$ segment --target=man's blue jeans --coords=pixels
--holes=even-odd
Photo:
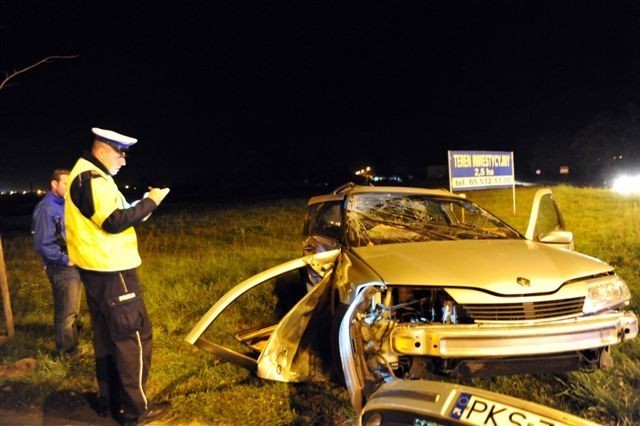
[[[79,314],[83,287],[78,270],[74,265],[72,267],[54,264],[47,264],[46,269],[47,275],[51,284],[54,304],[54,323],[56,350],[60,354],[73,353],[77,350],[78,342],[78,337],[77,322]]]

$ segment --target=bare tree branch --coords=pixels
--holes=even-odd
[[[5,74],[5,78],[0,82],[0,90],[2,90],[8,82],[10,80],[18,75],[28,71],[51,60],[56,59],[69,59],[76,58],[80,55],[68,55],[64,56],[56,55],[52,55],[54,56],[49,56],[31,65],[21,69],[15,70],[11,73]]]

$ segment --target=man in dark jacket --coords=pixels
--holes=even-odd
[[[54,307],[54,325],[56,350],[59,355],[73,355],[77,352],[78,340],[78,333],[77,326],[82,294],[82,283],[78,270],[68,256],[64,224],[64,198],[70,171],[65,169],[55,169],[52,175],[50,183],[50,189],[34,209],[32,223],[33,249],[42,257],[46,273],[52,288]]]

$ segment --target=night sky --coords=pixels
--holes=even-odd
[[[54,60],[15,78],[0,94],[0,189],[14,184],[44,186],[53,167],[71,167],[81,151],[89,147],[93,125],[139,138],[117,182],[162,185],[263,182],[314,182],[341,176],[370,163],[382,174],[420,174],[430,165],[446,164],[447,150],[477,149],[514,151],[517,171],[525,172],[530,140],[552,132],[574,133],[588,126],[598,116],[637,103],[640,92],[640,4],[636,1],[396,1],[392,2],[238,1],[125,2],[0,0],[0,70],[9,73],[51,55],[79,55],[76,59]]]

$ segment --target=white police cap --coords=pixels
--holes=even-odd
[[[134,138],[120,134],[116,132],[95,127],[91,129],[95,137],[95,139],[101,142],[107,143],[119,151],[126,151],[139,140]]]

